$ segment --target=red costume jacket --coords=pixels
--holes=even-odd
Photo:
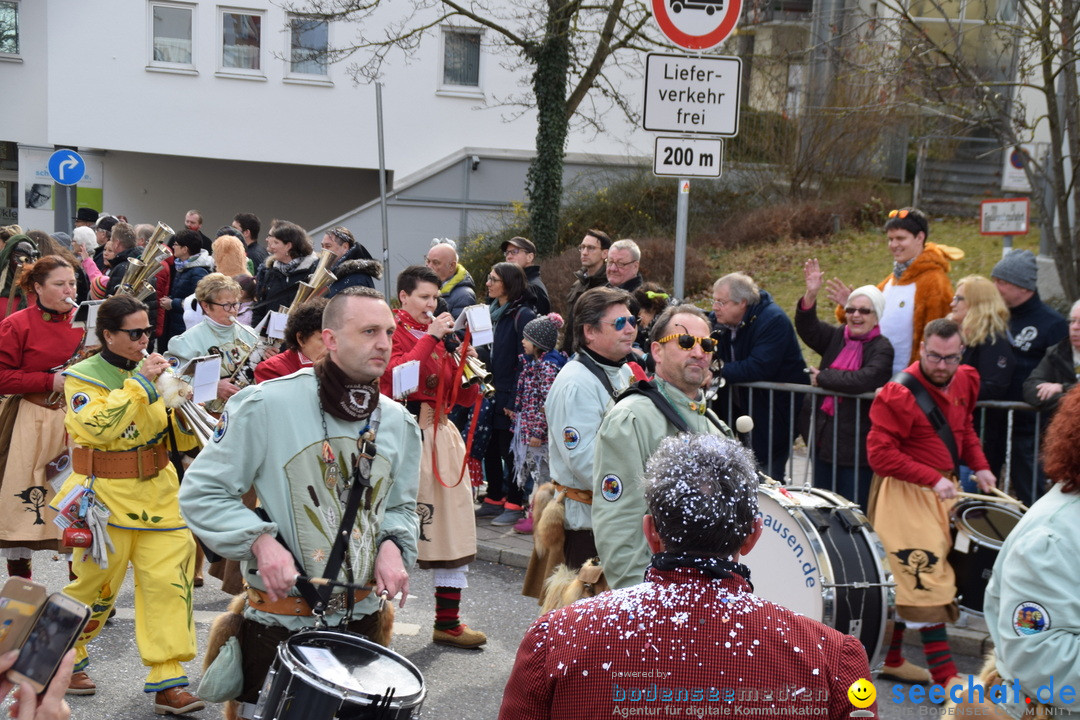
[[[867,442],[868,461],[876,474],[932,487],[953,464],[949,451],[906,387],[890,381],[882,389],[873,402],[870,411],[871,427]],[[945,416],[954,436],[961,461],[976,471],[990,468],[973,427],[973,413],[979,390],[979,374],[973,367],[961,365],[946,388],[935,387],[922,375],[917,362],[906,368],[906,372],[913,374],[928,391]]]
[[[441,377],[448,402],[443,411],[449,410],[455,403],[470,406],[476,401],[478,389],[474,384],[467,389],[457,388],[456,401],[452,386],[455,363],[447,359],[449,355],[442,341],[423,331],[423,327],[401,309],[395,312],[396,329],[393,336],[393,345],[390,362],[380,381],[381,391],[384,395],[392,396],[393,369],[401,364],[414,360],[420,361],[418,388],[407,397],[409,401],[435,403],[439,382]]]
[[[20,394],[52,391],[55,374],[47,371],[52,368],[64,365],[71,357],[78,346],[83,335],[83,329],[71,327],[70,313],[59,315],[44,312],[34,305],[9,316],[0,323],[0,394]],[[45,314],[51,315],[49,321],[44,318]]]
[[[259,383],[272,379],[289,375],[301,369],[313,365],[312,361],[302,356],[296,349],[289,349],[260,362],[256,367],[254,372],[255,382]]]
[[[847,719],[853,709],[846,691],[858,678],[871,678],[865,651],[857,639],[753,595],[744,578],[714,579],[693,568],[660,571],[650,567],[643,584],[601,594],[544,615],[532,625],[522,641],[503,698],[499,720],[520,720],[606,718],[623,714],[665,716],[667,707],[679,707],[679,717],[734,716],[752,707],[756,717],[769,717],[768,708],[814,708],[830,719]]]

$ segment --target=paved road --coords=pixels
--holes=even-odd
[[[470,577],[473,587],[463,592],[463,616],[465,621],[486,632],[491,640],[483,650],[467,651],[433,645],[429,638],[434,609],[430,572],[414,572],[411,599],[397,617],[393,649],[417,664],[426,679],[428,694],[420,719],[491,720],[497,717],[500,700],[519,640],[538,612],[534,600],[520,596],[522,569],[484,562],[475,562]],[[91,647],[91,674],[100,687],[96,696],[69,698],[76,720],[132,720],[154,718],[150,698],[141,692],[145,672],[134,643],[132,580],[130,574],[117,602],[118,613]],[[210,578],[206,587],[196,590],[194,604],[201,653],[211,620],[223,611],[229,599]],[[889,702],[891,683],[877,682],[881,718],[935,717],[941,712],[928,706],[898,705]],[[53,554],[41,552],[35,555],[35,577],[53,589],[61,589],[66,579],[66,563],[52,560]],[[958,656],[961,671],[974,672],[980,663],[976,657]],[[192,716],[213,720],[222,717],[218,705]],[[197,660],[187,664],[193,685],[197,685],[200,667]],[[921,649],[909,646],[904,651],[910,660],[921,662]]]

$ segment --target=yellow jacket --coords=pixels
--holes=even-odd
[[[171,419],[177,450],[186,450],[197,446],[197,440],[166,408],[153,384],[135,370],[128,371],[118,368],[97,355],[66,369],[65,395],[68,404],[65,425],[73,444],[105,451],[123,451],[160,443],[170,444],[168,428]],[[111,512],[108,524],[115,527],[135,529],[170,530],[187,527],[180,513],[178,499],[179,479],[171,462],[154,477],[141,480],[137,478],[93,478],[92,487],[98,498]],[[55,497],[53,508],[76,485],[92,485],[85,474],[72,473]]]

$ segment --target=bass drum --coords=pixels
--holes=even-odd
[[[335,717],[351,720],[406,720],[418,713],[426,693],[424,681],[418,669],[405,658],[392,651],[353,633],[327,630],[313,630],[295,634],[279,644],[276,657],[263,685],[253,716],[255,720],[329,720]]]
[[[891,632],[894,598],[892,578],[883,546],[858,506],[837,494],[816,488],[788,488],[778,485],[760,485],[759,490],[759,513],[764,525],[761,537],[753,551],[739,560],[750,568],[755,594],[860,639],[873,669],[881,665],[887,630]]]

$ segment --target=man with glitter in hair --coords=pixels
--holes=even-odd
[[[752,594],[749,570],[738,559],[752,550],[763,530],[757,503],[757,480],[753,455],[735,441],[720,436],[685,434],[664,439],[648,462],[643,482],[647,509],[641,528],[654,554],[644,584],[600,594],[539,617],[524,637],[508,680],[499,717],[503,720],[569,719],[635,715],[780,715],[796,713],[840,719],[850,717],[848,690],[857,680],[871,678],[866,653],[858,640]]]

